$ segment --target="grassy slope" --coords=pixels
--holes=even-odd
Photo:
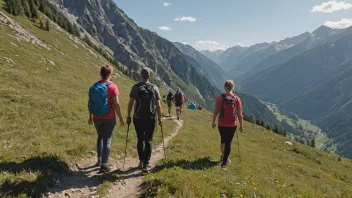
[[[15,34],[9,27],[0,25],[0,56],[11,58],[16,64],[9,63],[3,59],[0,59],[0,137],[2,145],[0,149],[0,184],[7,183],[0,188],[0,194],[11,191],[9,195],[16,196],[23,193],[30,197],[46,190],[39,183],[45,185],[49,181],[48,172],[56,171],[59,173],[67,171],[67,164],[79,159],[95,149],[96,133],[94,127],[87,124],[88,113],[87,108],[87,91],[92,84],[99,79],[99,67],[108,63],[104,58],[90,54],[88,48],[72,41],[67,33],[59,31],[52,25],[50,32],[41,30],[24,17],[13,18],[20,23],[22,27],[48,44],[52,50],[45,49],[24,41],[20,42],[10,36]],[[126,116],[128,96],[130,89],[134,82],[117,72],[112,80],[119,86],[123,115]],[[118,126],[115,130],[112,144],[111,157],[116,158],[124,151],[125,136],[127,128]],[[135,147],[136,137],[133,126],[130,132],[130,145],[128,152],[135,156],[136,152],[131,147]],[[165,122],[166,134],[169,134],[176,125],[174,122]],[[54,170],[46,170],[53,168],[47,164],[56,164],[57,160],[63,165]],[[160,134],[155,134],[155,143],[160,142]],[[55,65],[50,64],[48,60],[53,61]]]
[[[208,112],[202,111],[187,112],[183,117],[185,124],[180,133],[171,144],[167,153],[169,157],[167,161],[160,163],[156,172],[146,178],[144,185],[146,195],[150,196],[167,197],[171,196],[176,197],[218,197],[223,194],[229,197],[250,197],[255,194],[261,197],[352,197],[352,160],[344,159],[339,162],[337,156],[294,142],[292,147],[284,142],[290,140],[275,134],[255,125],[245,123],[246,132],[239,135],[240,143],[241,159],[238,154],[237,142],[234,138],[231,156],[232,164],[227,170],[221,170],[217,162],[219,158],[219,135],[217,131],[210,128],[211,116]]]

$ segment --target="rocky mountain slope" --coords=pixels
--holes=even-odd
[[[146,66],[152,69],[158,77],[169,86],[174,87],[178,86],[192,99],[203,105],[211,108],[214,98],[219,92],[199,70],[193,66],[181,52],[169,41],[159,36],[155,33],[140,27],[131,19],[111,0],[78,0],[74,1],[70,0],[62,0],[58,1],[51,1],[65,9],[71,14],[77,17],[77,23],[98,40],[112,50],[116,59],[130,69],[137,71],[142,67]]]

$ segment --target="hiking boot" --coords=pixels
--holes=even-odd
[[[98,173],[101,174],[107,173],[111,171],[112,169],[107,165],[105,166],[101,165],[101,166]]]
[[[138,168],[142,170],[143,168],[143,161],[140,161],[138,165]]]
[[[151,168],[149,164],[145,164],[143,165],[142,174],[148,174],[150,172]]]
[[[226,168],[230,166],[231,162],[231,161],[229,158],[225,164],[221,164],[221,168],[225,169]]]
[[[101,164],[102,158],[100,157],[98,157],[98,159],[97,163],[93,166],[97,167],[101,166]]]
[[[180,117],[177,117],[177,120],[180,120]]]

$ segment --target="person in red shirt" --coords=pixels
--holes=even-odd
[[[125,124],[121,113],[119,99],[119,93],[117,85],[110,81],[113,70],[113,68],[109,65],[102,67],[100,72],[101,80],[97,83],[105,83],[109,82],[110,83],[107,87],[107,92],[109,111],[106,115],[99,116],[89,113],[89,117],[88,124],[90,125],[94,124],[98,134],[97,143],[97,153],[98,161],[95,166],[100,166],[100,173],[103,173],[111,171],[108,165],[108,161],[109,157],[112,133],[116,124],[116,115],[118,116],[121,126]]]
[[[225,93],[220,96],[216,98],[215,108],[213,116],[213,121],[212,126],[215,130],[216,124],[216,120],[218,117],[218,128],[221,138],[221,160],[222,162],[221,167],[224,168],[228,167],[231,163],[229,156],[231,149],[232,140],[236,131],[238,124],[238,120],[240,124],[239,130],[243,133],[243,125],[242,106],[241,101],[239,97],[232,93],[234,89],[234,84],[232,80],[227,80],[224,85]]]

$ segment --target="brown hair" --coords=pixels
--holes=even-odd
[[[226,80],[225,84],[224,85],[225,89],[231,91],[235,88],[234,82],[231,80]]]
[[[103,80],[104,80],[108,79],[111,74],[112,74],[113,68],[111,66],[107,65],[102,67],[101,66],[100,74]]]

